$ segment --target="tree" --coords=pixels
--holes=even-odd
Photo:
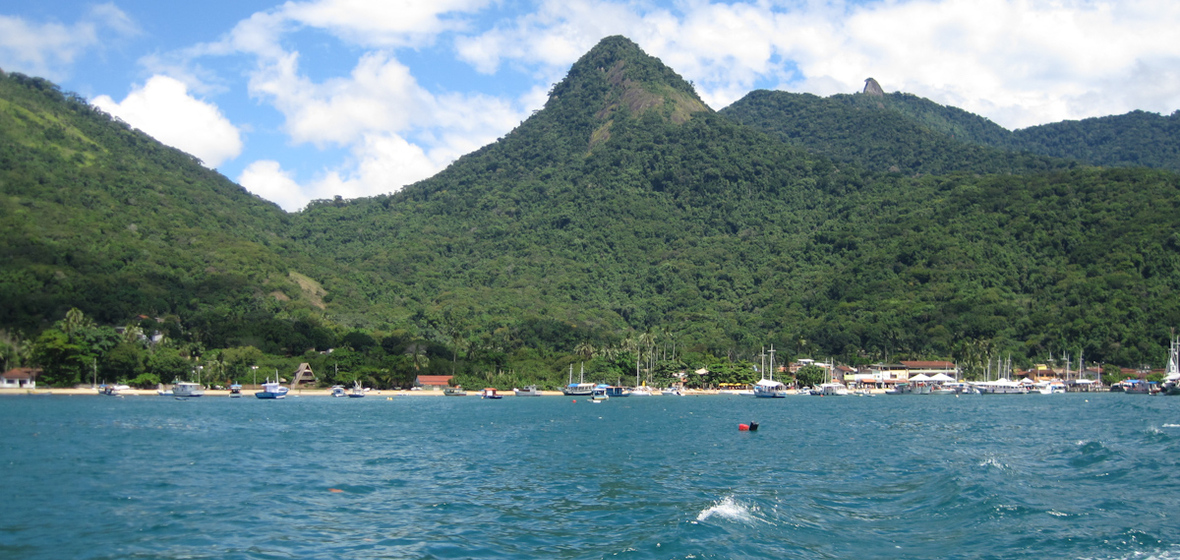
[[[825,382],[827,376],[825,371],[822,367],[810,364],[799,369],[795,375],[798,387],[817,386]]]

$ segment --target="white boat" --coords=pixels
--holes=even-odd
[[[203,387],[197,383],[182,381],[174,381],[172,391],[172,396],[179,398],[200,397],[204,395]]]
[[[1164,395],[1180,395],[1180,338],[1173,337],[1170,345],[1169,358],[1164,374],[1164,378],[1161,384],[1161,390]]]
[[[591,400],[593,402],[599,402],[607,400],[610,398],[608,394],[606,386],[597,386],[592,389]]]
[[[484,389],[480,392],[480,397],[483,399],[503,399],[502,395],[499,395],[496,388],[489,387]]]
[[[994,381],[979,382],[974,384],[975,388],[979,390],[980,394],[1028,394],[1028,387],[1020,383],[1005,378]]]
[[[522,389],[518,388],[514,388],[514,392],[515,396],[541,396],[541,393],[538,389],[536,385],[529,385]]]
[[[347,394],[348,398],[363,398],[366,391],[359,380],[354,383],[353,389]]]
[[[637,387],[631,391],[631,396],[652,396],[653,394],[650,388],[645,385]]]
[[[820,385],[818,393],[813,393],[813,395],[822,396],[847,396],[849,393],[847,387],[838,382],[829,382]]]
[[[235,383],[231,385],[229,391],[229,398],[241,398],[241,391],[242,385]]]
[[[771,372],[769,378],[764,377],[754,386],[753,395],[758,398],[785,398],[787,395],[786,385],[773,379],[774,361],[774,347],[772,346],[770,350],[770,364],[769,371]],[[767,371],[763,362],[763,372]]]
[[[668,396],[683,396],[683,392],[678,388],[672,387],[661,390],[661,395]]]
[[[1035,384],[1035,391],[1041,394],[1064,394],[1066,391],[1066,386],[1064,382],[1058,379],[1047,381],[1040,381]]]
[[[333,397],[340,398],[346,397],[346,392],[343,386],[339,385],[334,385],[331,389],[330,395]]]
[[[767,379],[762,379],[754,386],[753,395],[760,398],[784,398],[788,395],[786,387],[783,383]]]
[[[100,394],[111,396],[123,396],[131,394],[131,387],[124,384],[105,385],[100,386],[98,390]]]
[[[578,383],[572,382],[572,363],[570,367],[569,382],[567,386],[563,387],[562,391],[567,396],[591,396],[595,387],[595,383],[588,383],[584,382],[584,365],[580,373],[580,378]]]
[[[262,386],[263,390],[255,393],[255,396],[260,399],[284,399],[290,390],[282,385],[277,381],[271,383],[268,379]]]

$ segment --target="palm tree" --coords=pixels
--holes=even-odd
[[[426,345],[421,341],[413,341],[407,347],[405,353],[411,357],[416,374],[420,374],[421,366],[428,365],[429,361],[426,355]]]
[[[574,349],[575,353],[583,356],[586,360],[590,360],[595,356],[596,350],[593,345],[586,341],[582,341]]]

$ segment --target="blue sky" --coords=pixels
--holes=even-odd
[[[694,83],[705,102],[718,110],[758,87],[826,95],[859,91],[866,77],[875,77],[886,91],[905,91],[975,112],[1009,128],[1141,110],[1169,114],[1180,107],[1180,3],[1157,0],[1107,2],[1076,0],[705,1],[493,0],[333,0],[168,2],[137,0],[105,2],[0,0],[0,68],[48,78],[162,141],[188,151],[253,192],[296,212],[313,199],[387,194],[436,173],[458,157],[502,136],[544,104],[546,91],[565,74],[571,64],[606,35],[624,34]]]

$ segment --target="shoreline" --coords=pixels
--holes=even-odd
[[[23,395],[34,396],[55,395],[78,396],[101,396],[95,388],[0,388],[0,396],[18,396]],[[403,390],[373,390],[366,392],[366,397],[384,396],[389,397],[397,396],[414,397],[440,397],[445,396],[442,390],[423,390],[419,391]],[[288,397],[331,397],[331,388],[293,389],[288,393]],[[160,397],[172,395],[159,395],[155,389],[132,389],[124,392],[123,396]],[[701,390],[685,390],[683,396],[701,396],[724,395],[720,390]],[[211,390],[204,390],[204,397],[229,397],[229,390]],[[243,387],[242,398],[254,397],[253,393],[262,387],[248,389]],[[560,391],[543,391],[540,396],[561,397],[566,396]],[[499,395],[506,397],[517,397],[512,389],[498,390]],[[480,399],[479,390],[470,390],[466,396]],[[882,388],[869,391],[874,394],[885,394]],[[792,391],[790,396],[801,396]],[[748,395],[732,395],[736,396],[750,396]]]

